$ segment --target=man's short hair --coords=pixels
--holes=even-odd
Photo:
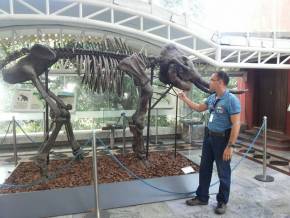
[[[224,82],[225,85],[227,86],[229,82],[229,76],[223,71],[219,71],[217,72],[216,73],[217,77]]]

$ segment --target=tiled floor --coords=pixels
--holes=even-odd
[[[262,173],[262,165],[247,159],[244,159],[233,172],[230,201],[228,205],[227,213],[222,216],[215,215],[213,210],[216,204],[215,195],[211,195],[210,201],[208,206],[202,206],[190,207],[185,205],[185,199],[141,205],[123,208],[119,208],[102,211],[102,218],[106,217],[115,218],[178,218],[209,217],[227,217],[231,218],[236,217],[254,218],[259,217],[290,218],[290,177],[274,170],[267,168],[267,174],[275,178],[274,182],[269,183],[265,183],[255,180],[254,176]],[[201,150],[199,149],[183,151],[182,153],[193,161],[199,163]],[[60,216],[56,218],[70,218],[95,217],[91,214],[83,214]],[[1,165],[0,170],[1,174],[8,172],[14,166]],[[241,157],[235,154],[232,161],[232,167],[237,164]]]

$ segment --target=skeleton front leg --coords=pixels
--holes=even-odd
[[[145,150],[144,145],[143,130],[145,126],[144,124],[145,122],[145,117],[148,110],[148,103],[150,98],[151,98],[153,91],[151,86],[148,82],[146,85],[141,87],[139,98],[139,100],[136,112],[133,114],[132,118],[132,122],[129,123],[130,130],[133,134],[133,141],[132,146],[134,151],[137,155],[139,158],[144,159],[145,157]]]
[[[140,88],[139,95],[139,100],[136,112],[134,114],[132,117],[132,122],[129,123],[130,130],[133,135],[133,141],[132,146],[135,153],[139,158],[143,159],[145,158],[145,154],[143,134],[145,116],[148,110],[148,102],[152,95],[153,91],[151,86],[149,77],[145,73],[146,66],[143,60],[137,54],[133,54],[133,55],[129,57],[122,60],[119,64],[119,69],[125,71],[132,76],[134,80],[134,84]]]

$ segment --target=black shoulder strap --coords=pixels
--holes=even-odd
[[[217,103],[222,99],[219,98],[217,99],[216,99],[214,103],[212,109],[211,107],[209,112],[211,113],[215,110]]]

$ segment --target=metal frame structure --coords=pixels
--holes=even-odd
[[[22,36],[24,29],[37,29],[37,34],[41,35],[46,26],[59,28],[60,32],[69,27],[74,27],[76,31],[71,34],[84,34],[88,29],[91,33],[96,30],[116,34],[122,34],[129,38],[136,38],[155,45],[159,47],[167,43],[175,43],[189,55],[194,61],[205,62],[217,67],[257,68],[276,69],[290,69],[289,58],[290,60],[290,49],[280,49],[273,46],[278,43],[273,42],[272,48],[242,46],[223,45],[217,40],[211,40],[215,34],[214,32],[209,33],[208,30],[197,25],[193,26],[185,15],[177,15],[156,6],[152,5],[152,1],[114,0],[104,0],[100,1],[91,0],[3,0],[0,4],[0,38],[12,38],[17,44],[17,39]],[[11,30],[11,34],[7,36],[7,30]]]

